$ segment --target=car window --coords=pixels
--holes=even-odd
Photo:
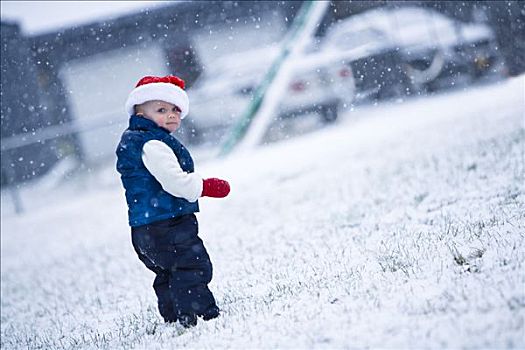
[[[419,9],[408,8],[392,11],[391,16],[395,24],[394,37],[397,45],[405,46],[422,45],[426,45],[433,46],[439,44],[450,44],[456,40],[456,28],[453,20],[433,11]]]
[[[337,38],[334,43],[338,48],[343,49],[352,49],[361,47],[367,45],[374,45],[383,43],[386,39],[385,35],[378,30],[371,28],[367,28],[362,30],[345,32],[340,34]]]
[[[215,60],[213,66],[205,67],[203,73],[197,80],[191,88],[197,90],[207,88],[212,85],[231,85],[236,86],[241,85],[252,84],[252,81],[257,81],[261,80],[263,76],[275,58],[279,53],[280,47],[279,43],[271,46],[264,46],[258,49],[229,55],[225,55]]]

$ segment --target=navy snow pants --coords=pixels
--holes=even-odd
[[[161,221],[137,227],[132,227],[132,241],[134,248],[140,259],[146,266],[156,274],[153,286],[158,299],[159,312],[166,322],[174,322],[182,315],[189,315],[206,316],[206,313],[217,308],[214,297],[208,287],[212,277],[212,264],[202,241],[198,236],[198,224],[194,213],[180,217]]]

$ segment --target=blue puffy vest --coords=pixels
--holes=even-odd
[[[199,211],[198,202],[190,202],[183,198],[176,197],[163,190],[161,184],[152,176],[143,163],[142,158],[143,145],[150,140],[159,140],[170,146],[178,160],[183,172],[194,172],[194,163],[188,150],[166,130],[158,126],[152,121],[145,118],[133,115],[130,119],[129,127],[124,132],[116,151],[117,157],[117,171],[121,174],[121,178],[125,191],[128,207],[129,225],[135,227],[166,219],[174,218]]]

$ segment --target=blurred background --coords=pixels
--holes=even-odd
[[[127,95],[142,76],[175,74],[185,79],[190,100],[190,113],[176,136],[195,151],[219,149],[258,101],[262,85],[272,83],[271,74],[285,49],[283,43],[304,1],[62,2],[1,1],[1,189],[10,191],[20,211],[23,206],[15,190],[24,184],[49,175],[53,169],[61,169],[60,174],[72,174],[78,171],[91,171],[114,162],[116,145],[128,119],[123,107]],[[356,105],[398,101],[499,81],[525,72],[525,7],[522,1],[335,1],[329,3],[305,48],[300,64],[294,65],[263,141],[272,142],[301,133],[307,123],[312,130],[333,123],[342,115],[348,116]]]

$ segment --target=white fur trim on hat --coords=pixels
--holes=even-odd
[[[129,95],[125,104],[126,112],[130,115],[134,115],[134,106],[149,101],[158,100],[167,102],[175,105],[181,109],[181,119],[185,117],[189,112],[189,100],[185,91],[176,85],[169,83],[149,83],[135,88]]]

